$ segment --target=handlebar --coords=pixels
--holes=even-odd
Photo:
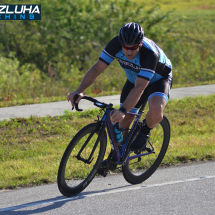
[[[94,106],[96,102],[100,102],[95,99],[91,97],[85,96],[84,96],[80,99],[84,99],[89,101],[94,102]],[[78,104],[79,103],[75,103],[75,109],[78,111],[83,111],[83,109],[79,109]],[[75,95],[73,101],[74,99],[74,102],[78,99],[79,95],[77,94]],[[74,110],[74,107],[72,107],[72,110]]]
[[[84,96],[80,99],[83,99],[93,102],[95,106],[99,107],[100,108],[109,108],[109,110],[114,110],[114,108],[112,108],[113,104],[109,103],[111,104],[107,104],[99,101],[91,97],[87,96]],[[75,103],[75,109],[78,111],[83,111],[83,109],[79,109],[78,104],[79,103]],[[78,99],[79,95],[77,93],[74,97],[74,102]],[[72,107],[72,110],[74,110],[74,107]]]
[[[100,108],[108,108],[110,110],[114,110],[114,108],[112,108],[113,104],[112,103],[108,104],[101,102],[91,97],[87,96],[84,96],[80,99],[83,99],[93,102],[95,106],[96,106]],[[115,126],[118,129],[116,130],[122,131],[126,130],[124,128],[120,128],[119,123],[116,123]],[[75,103],[75,109],[78,111],[83,111],[83,109],[79,109],[78,104],[79,103]],[[74,97],[74,102],[78,99],[79,95],[77,93]],[[72,110],[74,110],[74,107],[72,107]]]

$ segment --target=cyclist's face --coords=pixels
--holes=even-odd
[[[127,59],[132,60],[136,57],[138,53],[140,48],[139,44],[135,44],[137,45],[130,45],[122,46],[123,51],[125,55],[127,58]],[[134,50],[132,50],[133,47]],[[130,47],[131,49],[129,49]],[[137,49],[134,49],[135,48]]]

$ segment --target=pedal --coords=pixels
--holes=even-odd
[[[134,151],[134,153],[138,155],[139,154],[140,154],[148,149],[147,148],[146,146],[141,150]]]
[[[133,152],[138,155],[139,154],[140,154],[145,151],[149,152],[153,152],[154,153],[151,148],[150,148],[146,146],[145,145],[144,149],[136,151]]]
[[[145,149],[148,153],[149,152],[155,153],[151,148],[145,147]]]
[[[134,152],[136,155],[141,154],[142,150],[137,150],[139,151],[134,151]]]
[[[108,169],[106,168],[105,167],[104,171],[99,171],[98,169],[97,174],[98,174],[104,177],[106,177],[108,173]]]
[[[108,171],[106,171],[101,175],[104,177],[106,177],[108,173]]]

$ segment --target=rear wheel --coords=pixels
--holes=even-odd
[[[89,184],[95,176],[100,166],[104,156],[106,148],[107,140],[105,129],[100,129],[99,123],[94,123],[88,125],[79,131],[71,141],[66,150],[63,156],[59,167],[58,174],[58,187],[61,193],[66,196],[71,196],[76,195],[85,189]],[[91,153],[95,147],[95,150],[91,159],[89,160]],[[95,144],[99,137],[98,145]]]
[[[170,138],[170,125],[168,119],[164,116],[162,121],[156,127],[152,129],[149,141],[148,140],[147,146],[150,150],[154,150],[154,153],[130,160],[127,159],[127,160],[124,166],[122,166],[123,175],[127,182],[131,183],[132,184],[137,184],[142,182],[149,178],[155,171],[158,168],[162,161],[164,157],[168,147]],[[129,156],[130,157],[136,155],[132,151]],[[134,132],[134,137],[138,132]],[[147,153],[147,151],[145,151],[141,153]],[[131,138],[134,140],[135,137]],[[131,142],[132,144],[132,139]]]

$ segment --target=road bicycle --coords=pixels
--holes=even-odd
[[[57,181],[59,190],[64,196],[73,196],[78,194],[84,190],[90,183],[96,175],[105,156],[108,137],[111,145],[111,154],[117,164],[120,168],[126,181],[132,184],[136,184],[141,183],[150,177],[160,165],[164,157],[168,147],[170,138],[170,124],[167,117],[163,116],[163,120],[154,128],[153,128],[149,139],[145,148],[141,151],[132,152],[129,148],[131,144],[144,124],[145,124],[145,120],[141,121],[140,119],[143,113],[146,103],[142,105],[137,113],[128,112],[130,114],[135,115],[135,117],[132,125],[128,132],[128,135],[120,146],[118,146],[114,132],[114,127],[111,121],[110,112],[114,109],[112,104],[107,104],[99,101],[91,97],[85,96],[81,98],[93,102],[95,106],[100,108],[100,111],[97,117],[98,118],[95,123],[91,123],[80,130],[73,138],[66,149],[61,160],[59,168]],[[107,162],[106,171],[103,176],[106,176],[109,170],[109,162]],[[83,111],[79,108],[77,103],[74,104],[77,111]],[[117,130],[121,130],[118,126]]]

